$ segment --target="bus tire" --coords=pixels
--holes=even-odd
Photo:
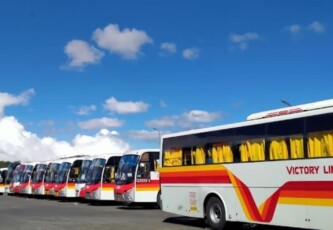
[[[223,230],[226,224],[226,217],[224,205],[220,199],[214,196],[210,198],[206,204],[205,211],[206,216],[206,220],[211,230]]]
[[[162,204],[161,195],[161,191],[159,191],[157,195],[157,203],[158,207],[162,210]]]

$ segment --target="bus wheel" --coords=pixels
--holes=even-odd
[[[224,206],[220,199],[216,197],[210,197],[206,205],[206,219],[208,224],[212,230],[220,230],[224,228],[226,223],[225,211]]]
[[[157,203],[158,207],[162,210],[162,204],[161,195],[161,191],[159,191],[157,195]]]

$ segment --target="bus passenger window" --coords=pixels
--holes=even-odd
[[[332,157],[333,155],[333,131],[325,131],[323,132],[317,132],[309,133],[308,138],[308,147],[307,145],[308,151],[308,156],[309,158],[322,157]]]
[[[191,155],[191,149],[189,148],[183,148],[183,165],[190,165],[192,164]]]
[[[222,143],[217,143],[219,144],[214,144],[212,150],[213,163],[220,163],[229,162],[233,162],[233,153],[231,148],[230,145]]]
[[[304,158],[304,153],[303,136],[299,135],[301,136],[294,136],[289,138],[290,146],[290,157],[293,159],[297,159]]]
[[[269,148],[269,152],[270,160],[275,160],[288,159],[289,157],[287,144],[285,139],[281,138],[276,138],[278,139],[272,139],[270,142]]]
[[[204,150],[205,149],[201,146],[199,146],[195,148],[192,151],[192,160],[193,164],[205,164],[206,158]]]
[[[164,159],[163,166],[178,166],[182,165],[182,150],[179,148],[171,148],[173,149],[169,149],[164,152]]]
[[[242,143],[239,148],[241,155],[241,160],[242,162],[253,161],[264,161],[265,159],[265,141],[263,140],[250,140],[252,141],[247,141]]]

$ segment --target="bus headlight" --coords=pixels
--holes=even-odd
[[[132,201],[134,200],[134,191],[132,187],[131,189],[127,190],[124,194],[124,196],[125,200]]]

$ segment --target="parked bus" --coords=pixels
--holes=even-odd
[[[87,176],[91,167],[94,157],[88,157],[83,159],[81,167],[77,180],[75,184],[75,193],[76,197],[81,198],[85,198],[85,187]]]
[[[176,133],[162,136],[160,177],[161,187],[162,209],[167,212],[190,217],[205,218],[212,229],[223,229],[226,223],[232,221],[314,229],[333,229],[333,131],[333,100],[323,101],[252,114],[244,122]]]
[[[24,169],[21,174],[19,182],[20,182],[19,189],[18,193],[23,194],[29,195],[32,194],[32,190],[31,185],[32,178],[36,171],[36,167],[37,163],[35,162],[29,162],[31,163],[26,163],[26,165]]]
[[[10,188],[10,183],[13,177],[13,175],[15,168],[21,163],[18,161],[14,161],[16,162],[10,162],[8,165],[7,170],[7,174],[5,178],[4,193],[11,193],[10,189],[9,186]]]
[[[119,165],[116,175],[115,200],[123,202],[127,204],[136,203],[158,203],[160,206],[160,192],[159,194],[160,187],[158,167],[159,162],[159,149],[141,149],[137,150],[134,150],[127,153],[122,156]]]
[[[49,164],[51,164],[52,163],[47,161],[45,162],[41,162],[36,165],[36,170],[32,178],[31,186],[32,192],[32,194],[37,195],[45,195],[45,187],[44,180],[46,173],[47,168]]]
[[[7,170],[9,169],[5,168],[0,168],[0,194],[3,194],[5,191],[5,181],[7,173]]]
[[[75,197],[75,183],[78,177],[80,168],[81,168],[82,163],[83,159],[82,156],[74,156],[76,157],[65,158],[61,164],[58,176],[56,179],[56,181],[54,189],[55,193],[54,194],[55,197]]]
[[[48,165],[48,166],[45,173],[44,182],[45,195],[49,196],[53,196],[54,194],[54,188],[55,184],[60,168],[62,161],[61,159],[53,161]]]
[[[104,201],[114,201],[115,174],[122,154],[115,153],[113,154],[108,154],[101,156],[96,157],[92,165],[92,169],[89,173],[87,179],[85,187],[85,199],[89,200]]]
[[[27,166],[26,163],[22,163],[18,165],[14,169],[12,177],[10,181],[9,188],[9,192],[14,194],[18,194],[20,190],[20,181],[21,175],[22,175],[25,168]]]

